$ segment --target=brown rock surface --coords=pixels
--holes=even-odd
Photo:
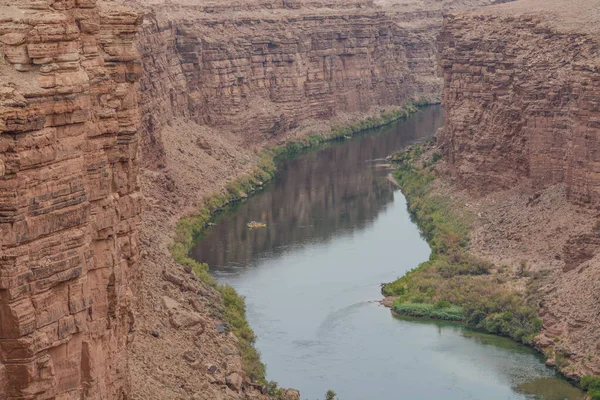
[[[124,398],[129,391],[128,367],[126,347],[132,324],[130,283],[138,273],[138,227],[141,205],[137,179],[138,115],[136,82],[142,72],[135,46],[135,36],[141,21],[137,13],[117,7],[105,9],[87,1],[0,2],[0,399],[75,398]]]
[[[266,3],[257,1],[231,2],[160,1],[130,0],[130,4],[146,14],[140,44],[145,73],[142,80],[143,138],[145,166],[167,165],[163,141],[175,139],[163,134],[178,119],[199,126],[195,143],[213,158],[219,157],[219,151],[211,148],[205,136],[229,136],[244,143],[260,146],[269,141],[283,141],[290,130],[304,135],[319,122],[343,121],[349,117],[370,115],[379,109],[400,104],[408,100],[440,101],[441,80],[437,75],[435,39],[440,26],[442,11],[492,3],[488,0],[424,2],[397,1],[283,1]]]
[[[599,47],[600,3],[596,0],[568,2],[530,0],[490,7],[481,11],[447,17],[440,37],[441,63],[445,84],[443,99],[447,112],[447,123],[440,140],[449,161],[461,183],[480,192],[509,188],[524,178],[530,178],[534,187],[541,188],[564,182],[569,199],[580,204],[598,204],[600,200],[600,69]]]
[[[0,399],[84,398],[213,399],[264,398],[244,373],[235,335],[218,332],[223,300],[215,290],[197,281],[170,258],[168,247],[177,219],[195,210],[205,195],[220,190],[230,179],[252,169],[258,161],[258,151],[264,147],[371,115],[409,99],[439,99],[442,81],[436,75],[435,37],[441,24],[441,12],[490,3],[486,0],[409,1],[405,0],[313,1],[192,1],[0,0]],[[145,165],[138,186],[138,163]],[[138,12],[121,7],[126,2]],[[140,225],[141,207],[146,213]],[[138,159],[138,140],[143,151]]]
[[[451,174],[471,195],[448,189],[453,196],[463,199],[478,218],[472,237],[472,251],[499,265],[506,265],[516,272],[522,262],[527,263],[528,275],[509,282],[517,289],[537,298],[543,322],[542,334],[537,339],[537,345],[546,351],[563,352],[569,362],[560,369],[568,376],[600,375],[600,321],[598,317],[600,301],[600,249],[598,209],[600,202],[600,2],[596,0],[558,1],[523,0],[518,2],[447,16],[440,37],[440,63],[444,78],[444,95],[447,123],[438,138]]]

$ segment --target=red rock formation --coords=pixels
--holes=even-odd
[[[133,276],[137,275],[140,196],[137,183],[138,112],[136,84],[141,68],[134,42],[140,19],[137,13],[114,7],[101,9],[94,0],[58,1],[0,2],[0,399],[34,399],[125,398],[128,391],[126,345],[132,324],[129,287]]]
[[[204,399],[242,398],[238,376],[248,392],[254,387],[243,374],[234,336],[217,333],[213,313],[221,299],[213,292],[201,298],[202,306],[192,307],[198,296],[188,288],[201,286],[172,261],[167,249],[176,220],[189,211],[203,196],[222,187],[230,178],[251,168],[259,161],[254,150],[285,139],[288,131],[316,121],[328,121],[346,114],[365,117],[382,107],[420,98],[438,100],[442,82],[436,75],[435,38],[441,23],[441,9],[486,4],[489,0],[448,0],[409,3],[393,0],[329,0],[235,1],[153,0],[127,1],[146,15],[138,46],[144,66],[142,70],[134,39],[142,18],[111,1],[101,7],[95,0],[0,0],[0,400],[27,398],[174,398],[182,393]],[[144,223],[145,253],[143,280],[139,279],[138,252],[139,192],[136,179],[138,170],[138,124],[142,110],[143,164],[154,167],[167,163],[171,168],[143,172],[149,212]],[[190,330],[173,328],[160,296],[176,297],[187,312],[192,308],[207,321],[201,337],[190,338]],[[143,333],[129,349],[137,368],[130,370],[126,350],[133,324],[131,292],[145,299],[138,314]],[[217,375],[206,375],[204,361],[220,365]],[[179,276],[184,286],[165,281],[163,276]],[[229,377],[236,392],[220,390]],[[130,392],[128,371],[140,388]],[[150,334],[161,325],[160,341]]]
[[[463,15],[451,15],[446,18],[440,37],[440,57],[445,85],[443,99],[447,113],[447,123],[440,140],[456,175],[466,187],[482,192],[511,187],[524,178],[530,178],[535,187],[541,188],[558,183],[566,184],[568,198],[579,204],[598,204],[600,199],[600,65],[597,56],[600,45],[597,32],[598,23],[589,23],[588,16],[597,14],[599,3],[593,0],[569,3],[544,2],[533,0],[499,6]],[[579,15],[573,9],[581,10]]]
[[[476,202],[488,204],[479,214],[489,221],[473,235],[476,248],[482,249],[498,265],[514,265],[526,261],[535,271],[528,293],[537,299],[543,323],[542,333],[536,339],[536,345],[551,355],[562,353],[561,372],[572,377],[600,374],[598,305],[600,301],[600,235],[597,210],[600,204],[600,31],[600,1],[596,0],[524,0],[461,14],[449,15],[445,20],[440,37],[440,62],[444,80],[443,102],[446,109],[446,126],[438,137],[451,170],[461,184],[477,195],[488,194]]]
[[[451,1],[396,6],[395,2],[376,7],[372,1],[352,3],[336,1],[328,3],[295,1],[272,2],[267,9],[261,2],[198,4],[181,0],[175,3],[159,2],[151,7],[144,7],[144,0],[131,3],[146,13],[140,44],[145,73],[142,82],[142,97],[145,165],[165,164],[161,141],[161,128],[175,117],[238,134],[246,142],[264,142],[315,120],[327,120],[344,113],[361,113],[367,115],[378,107],[397,105],[409,100],[440,101],[441,81],[437,76],[435,39],[441,23],[441,9],[455,3]],[[469,3],[479,5],[490,3],[484,0],[476,0]]]

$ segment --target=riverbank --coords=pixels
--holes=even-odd
[[[244,299],[229,285],[218,285],[209,273],[209,265],[199,263],[192,259],[189,254],[192,247],[201,237],[204,231],[216,215],[235,202],[241,201],[260,191],[263,186],[274,177],[278,161],[297,155],[302,152],[328,142],[345,139],[364,131],[381,127],[403,118],[407,118],[426,103],[422,102],[415,105],[409,102],[399,108],[386,111],[375,117],[370,117],[349,126],[332,128],[331,132],[310,134],[303,139],[290,141],[286,145],[263,150],[257,167],[247,174],[240,176],[226,184],[223,191],[208,196],[197,214],[182,219],[177,223],[175,239],[169,247],[174,260],[192,271],[204,283],[214,288],[223,295],[224,303],[222,318],[231,328],[237,339],[242,356],[244,371],[252,381],[262,385],[267,385],[264,366],[254,345],[256,337],[246,319]]]
[[[543,297],[552,284],[552,276],[558,272],[541,267],[545,254],[539,250],[540,233],[519,239],[521,246],[516,250],[506,242],[503,233],[511,226],[531,227],[533,214],[527,210],[533,201],[544,202],[550,210],[565,206],[558,188],[543,194],[530,193],[525,186],[484,198],[471,196],[468,192],[459,189],[449,177],[437,146],[431,141],[397,154],[392,159],[398,165],[394,177],[407,199],[409,212],[433,250],[430,259],[395,281],[382,286],[382,292],[386,297],[383,303],[398,314],[417,317],[459,321],[491,333],[507,336],[519,342],[535,347],[546,355],[547,364],[554,366],[565,376],[572,380],[595,373],[591,365],[595,359],[593,353],[583,356],[571,353],[561,338],[552,334],[544,320]],[[583,223],[580,212],[566,207],[570,217]],[[538,245],[534,257],[526,250]],[[537,214],[538,219],[548,216]]]
[[[276,141],[266,141],[258,147],[243,145],[240,138],[224,134],[205,136],[211,140],[190,147],[186,142],[197,140],[175,132],[196,132],[181,122],[176,122],[171,125],[173,141],[165,142],[166,159],[172,162],[158,171],[146,169],[141,170],[141,186],[145,195],[143,227],[141,231],[142,256],[145,267],[138,299],[137,333],[131,349],[133,382],[140,390],[137,398],[168,398],[201,391],[206,398],[217,399],[232,388],[227,383],[228,376],[234,373],[242,377],[247,391],[254,387],[249,374],[257,381],[261,381],[262,363],[251,345],[253,335],[244,318],[243,301],[228,289],[218,289],[208,273],[206,266],[195,263],[187,257],[187,249],[210,219],[211,213],[219,210],[233,200],[245,198],[261,188],[273,175],[276,157],[290,156],[305,148],[391,122],[415,111],[414,107],[398,107],[373,110],[369,113],[343,115],[331,121],[332,128],[325,130],[322,122],[303,126]],[[164,297],[175,299],[183,311],[200,315],[204,322],[205,329],[185,329],[173,327],[163,301]],[[204,373],[205,366],[181,361],[184,354],[192,355],[207,365],[222,366],[214,373]],[[222,333],[218,332],[222,324],[228,328]],[[191,274],[193,269],[200,278]]]

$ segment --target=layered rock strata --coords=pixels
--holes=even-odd
[[[444,81],[443,103],[446,109],[446,124],[439,136],[439,142],[453,177],[475,197],[468,200],[480,206],[472,248],[497,264],[513,267],[516,275],[512,287],[527,286],[522,292],[537,300],[544,327],[536,343],[564,374],[574,377],[600,374],[600,324],[598,318],[600,299],[600,229],[598,212],[600,204],[600,3],[596,0],[580,0],[571,2],[524,0],[465,13],[447,15],[440,36],[440,63]],[[528,272],[518,275],[517,268],[526,268]]]
[[[139,1],[131,4],[146,14],[140,46],[145,72],[142,82],[142,106],[144,110],[144,152],[155,165],[164,164],[163,151],[160,147],[162,127],[174,118],[180,117],[200,125],[234,133],[248,143],[257,143],[274,140],[315,120],[331,120],[348,113],[368,115],[378,108],[401,104],[408,100],[440,101],[441,80],[437,75],[435,39],[441,23],[442,8],[467,7],[452,1],[419,4],[400,1],[374,2],[275,2],[268,7],[259,2],[223,4],[197,4],[183,1],[175,3],[156,1],[150,7],[147,2]],[[489,5],[490,1],[470,1],[469,5]]]
[[[331,122],[340,125],[412,99],[439,100],[442,81],[436,76],[435,43],[443,9],[458,9],[491,3],[487,0],[413,2],[402,0],[340,1],[190,1],[166,2],[161,0],[127,1],[137,12],[122,9],[121,2],[86,0],[0,1],[0,399],[91,398],[263,398],[245,375],[234,335],[221,331],[222,297],[173,262],[167,249],[177,218],[195,210],[202,197],[223,187],[228,180],[255,167],[260,149],[312,131],[329,131]],[[140,161],[146,166],[140,184],[147,199],[138,243],[141,202],[136,178]],[[192,316],[194,324],[182,324],[174,315]],[[132,293],[140,299],[137,309],[131,306]],[[145,21],[136,44],[136,35],[144,14]],[[138,317],[134,341],[133,309]],[[129,372],[136,388],[129,390]],[[138,158],[138,140],[144,152]]]
[[[139,187],[137,183],[139,114],[137,104],[137,81],[141,74],[141,66],[134,42],[141,19],[138,14],[113,5],[105,10],[92,0],[64,1],[44,1],[0,2],[0,399],[126,399],[129,388],[126,347],[133,327],[130,284],[139,271],[138,228],[141,207]]]
[[[450,15],[446,18],[440,37],[440,56],[444,82],[443,101],[447,111],[447,124],[439,140],[456,175],[464,185],[483,193],[513,186],[523,179],[531,179],[533,186],[539,189],[564,182],[569,199],[576,203],[592,205],[600,203],[600,42],[597,32],[599,1],[582,1],[561,5],[554,2],[526,1],[488,8],[479,12],[463,15]]]

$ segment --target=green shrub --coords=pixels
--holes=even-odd
[[[588,375],[581,378],[580,383],[580,385],[584,390],[589,391],[595,390],[600,391],[600,377]]]
[[[454,321],[463,321],[463,308],[454,305],[450,305],[441,308],[436,306],[435,304],[419,303],[409,303],[396,300],[393,305],[393,311],[400,315],[424,318],[436,319]]]
[[[590,400],[600,400],[600,390],[599,390],[593,389],[595,390],[591,390],[588,392],[588,396]]]
[[[326,400],[332,400],[336,398],[336,394],[333,390],[329,390],[326,392],[325,399]]]
[[[428,143],[416,146],[408,153],[397,154],[393,158],[398,164],[394,175],[407,199],[409,212],[431,247],[430,259],[393,282],[383,285],[382,293],[387,296],[397,296],[392,309],[399,314],[433,318],[459,320],[489,332],[507,336],[529,345],[542,327],[535,305],[523,301],[520,296],[484,277],[493,270],[493,265],[468,254],[470,221],[474,218],[466,213],[458,214],[453,204],[446,199],[432,194],[432,183],[435,178],[428,170],[415,168],[414,160],[423,154],[423,149]],[[448,315],[448,307],[454,311]]]
[[[282,391],[279,387],[277,382],[273,381],[266,382],[265,389],[265,390],[268,395],[275,397],[279,397],[283,395]]]
[[[565,350],[559,349],[560,350],[555,350],[554,355],[555,362],[556,368],[560,371],[567,367],[569,364],[569,359],[568,354]]]

